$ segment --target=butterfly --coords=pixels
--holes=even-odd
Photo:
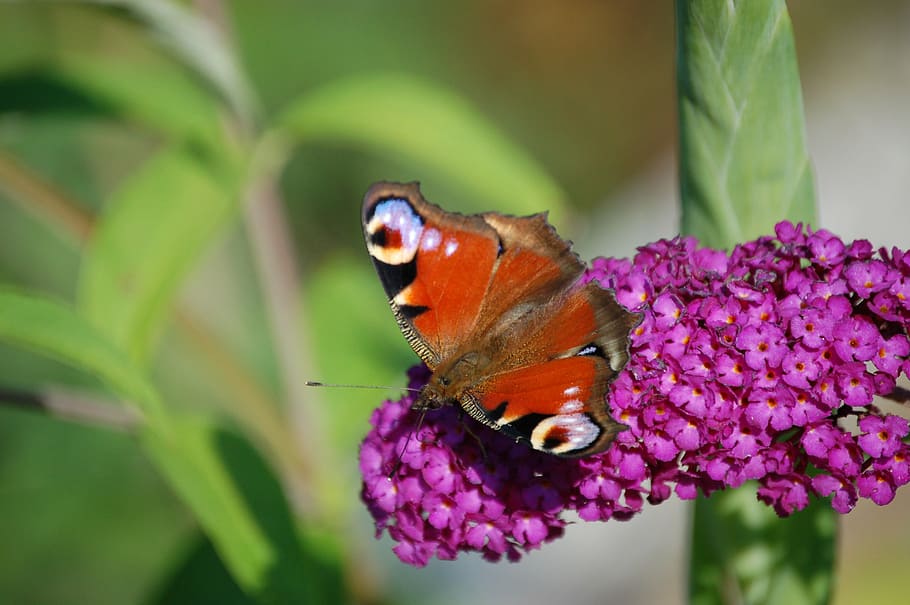
[[[412,408],[424,411],[457,404],[475,420],[539,451],[566,457],[586,456],[605,450],[623,426],[611,418],[606,403],[607,386],[627,364],[630,332],[641,318],[618,305],[612,292],[593,282],[579,283],[586,266],[547,221],[546,213],[519,218],[493,212],[471,215],[448,212],[424,199],[417,183],[402,184],[379,181],[368,190],[363,201],[362,222],[366,244],[398,324],[411,347],[433,373]]]

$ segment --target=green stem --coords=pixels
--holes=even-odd
[[[0,386],[0,405],[6,405],[29,411],[48,415],[57,419],[115,430],[133,433],[142,426],[143,422],[136,409],[128,405],[99,402],[94,398],[71,392],[56,389],[41,392],[18,389]]]

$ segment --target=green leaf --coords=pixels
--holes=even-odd
[[[150,455],[191,507],[212,540],[216,550],[246,593],[262,603],[321,603],[344,602],[344,587],[337,556],[332,551],[304,549],[280,486],[268,467],[248,441],[205,422],[194,422],[184,419],[167,434],[149,433],[145,441]]]
[[[73,365],[99,378],[126,401],[139,407],[148,419],[161,418],[162,410],[157,394],[140,370],[112,343],[70,308],[62,303],[40,296],[0,286],[0,339],[18,347],[42,354]]]
[[[221,34],[214,25],[179,3],[159,0],[80,0],[86,4],[95,4],[116,9],[144,26],[160,43],[163,47],[171,51],[179,60],[197,73],[229,103],[237,115],[246,123],[251,123],[255,110],[255,103],[253,94],[245,75]]]
[[[89,99],[98,107],[118,117],[136,122],[161,131],[173,137],[194,139],[214,147],[228,144],[223,133],[223,110],[216,98],[174,66],[166,63],[145,62],[139,69],[135,63],[116,58],[73,54],[37,73],[45,72],[47,77]]]
[[[359,503],[350,497],[350,486],[361,480],[357,466],[358,448],[368,427],[367,419],[383,399],[400,397],[407,380],[404,370],[420,361],[405,342],[387,305],[385,295],[371,265],[348,255],[338,255],[323,262],[307,281],[304,305],[307,315],[303,318],[314,350],[319,350],[314,378],[325,382],[388,385],[389,389],[355,389],[337,388],[313,389],[312,397],[320,409],[326,436],[323,441],[331,444],[337,455],[331,473],[321,478],[319,495],[322,506],[335,512],[338,518],[346,517]]]
[[[200,535],[178,568],[174,570],[163,585],[158,588],[153,596],[146,600],[147,605],[163,604],[172,605],[193,605],[206,602],[217,603],[221,605],[252,605],[256,603],[252,598],[242,591],[225,567],[211,543],[204,535]]]
[[[695,510],[690,578],[690,600],[693,605],[764,604],[785,605],[799,605],[828,602],[831,596],[837,524],[832,509],[826,501],[814,500],[808,508],[785,519],[778,518],[771,508],[757,501],[755,484],[749,483],[739,488],[713,494],[709,499],[699,499]]]
[[[379,154],[391,155],[444,175],[481,199],[484,204],[494,204],[499,211],[519,214],[546,209],[557,215],[563,209],[564,193],[537,163],[505,138],[499,131],[458,95],[418,78],[394,74],[357,76],[332,83],[308,93],[293,103],[276,124],[306,143],[327,142],[348,144]]]
[[[173,298],[183,278],[209,244],[217,230],[237,205],[233,187],[217,181],[197,157],[184,148],[176,147],[160,152],[135,173],[113,194],[84,254],[79,286],[79,306],[91,321],[138,360],[145,360],[168,312]]]
[[[404,369],[420,361],[400,335],[392,313],[388,310],[385,295],[370,263],[345,256],[330,259],[321,265],[308,281],[306,307],[309,314],[305,320],[309,326],[314,350],[318,350],[319,377],[326,382],[353,382],[369,385],[406,385]],[[318,393],[325,401],[324,409],[329,421],[332,442],[343,452],[348,452],[353,456],[365,430],[365,420],[382,399],[400,395],[394,388],[388,391],[359,389],[323,389]],[[349,346],[351,342],[358,342],[357,348]]]
[[[51,59],[26,63],[4,71],[0,80],[0,112],[22,113],[29,116],[70,116],[110,118],[130,122],[177,140],[191,140],[202,144],[215,153],[235,152],[232,141],[225,135],[224,120],[225,106],[199,82],[191,78],[178,66],[163,60],[146,60],[139,63],[119,57],[72,52]]]
[[[0,340],[72,364],[102,379],[116,395],[137,405],[144,413],[145,426],[141,436],[147,452],[174,489],[190,507],[239,585],[249,594],[266,603],[307,602],[338,602],[342,589],[336,554],[323,547],[318,549],[319,556],[301,547],[295,524],[277,481],[250,444],[236,435],[224,431],[206,419],[173,414],[161,405],[159,396],[138,367],[109,340],[66,305],[40,296],[0,287]]]
[[[773,225],[780,220],[815,221],[813,180],[807,149],[799,78],[791,23],[783,0],[678,0],[677,5],[677,48],[680,136],[680,173],[682,208],[682,233],[698,236],[703,244],[724,249],[757,236],[773,233]]]

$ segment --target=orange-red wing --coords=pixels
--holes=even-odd
[[[628,360],[629,332],[640,320],[640,316],[626,311],[616,303],[612,293],[592,282],[580,287],[576,287],[551,301],[540,309],[531,329],[521,337],[523,350],[527,352],[525,364],[541,360],[578,355],[600,357],[608,362],[604,378],[609,382],[625,365]]]
[[[483,304],[480,321],[482,332],[503,328],[538,307],[545,305],[568,290],[583,272],[584,265],[571,250],[569,243],[561,239],[542,214],[525,217],[513,217],[492,213],[482,214],[483,220],[496,230],[501,242],[501,251]]]
[[[489,236],[451,226],[437,226],[433,223],[428,223],[417,258],[417,274],[412,286],[401,291],[400,303],[414,307],[426,307],[427,311],[416,315],[413,320],[415,326],[444,358],[447,351],[456,349],[471,333],[478,316],[496,258],[497,241]],[[428,245],[428,240],[438,239],[440,243]]]
[[[574,356],[523,367],[496,375],[472,389],[473,403],[500,430],[518,440],[528,441],[533,448],[549,453],[566,456],[583,456],[601,451],[607,447],[620,427],[609,415],[605,398],[607,381],[606,376],[611,373],[605,359],[595,356]]]
[[[433,368],[454,351],[472,334],[499,252],[499,239],[495,231],[478,216],[466,216],[446,212],[424,200],[415,184],[403,185],[380,183],[370,188],[364,201],[363,222],[367,246],[402,330],[415,351]]]

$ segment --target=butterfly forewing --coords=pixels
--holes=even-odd
[[[494,324],[505,324],[527,314],[550,301],[561,292],[575,282],[584,270],[584,265],[566,242],[560,239],[542,214],[526,217],[514,217],[488,213],[480,216],[494,228],[500,239],[500,253],[484,299],[479,326],[479,334],[483,335]]]
[[[415,351],[432,368],[456,350],[473,331],[499,251],[498,238],[494,230],[478,217],[447,213],[423,199],[416,185],[379,183],[371,188],[364,201],[363,221],[367,246],[399,324]]]

